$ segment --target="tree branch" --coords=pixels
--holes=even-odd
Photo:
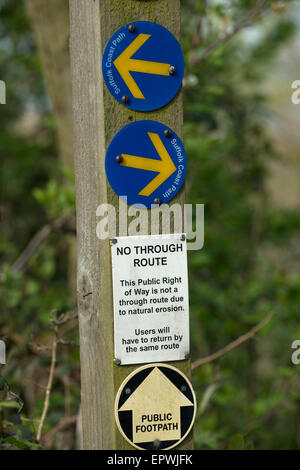
[[[36,439],[39,442],[41,438],[42,430],[50,404],[50,396],[52,388],[55,369],[56,363],[57,343],[58,335],[58,328],[57,324],[53,323],[53,327],[54,337],[52,347],[51,363],[49,377],[45,395],[44,405],[41,417],[38,428]],[[51,312],[55,319],[56,315],[56,311]]]
[[[203,61],[216,49],[222,44],[227,42],[234,36],[242,29],[251,23],[251,22],[258,14],[267,4],[269,0],[259,0],[248,13],[245,17],[238,21],[231,31],[229,31],[219,38],[213,43],[208,46],[200,57],[193,57],[190,61],[190,65],[195,65]]]
[[[63,431],[63,430],[71,425],[75,424],[77,422],[78,416],[76,415],[72,415],[74,416],[69,416],[62,418],[58,424],[49,431],[43,435],[41,440],[43,445],[46,449],[50,449],[52,447],[53,443],[54,436],[59,432]]]
[[[247,333],[241,336],[223,348],[216,352],[206,357],[198,359],[192,363],[191,367],[193,371],[194,370],[199,367],[203,365],[213,361],[219,358],[225,354],[229,352],[243,343],[249,339],[255,336],[256,333],[262,328],[270,321],[274,314],[273,312],[268,315],[259,323],[255,326]]]
[[[43,241],[48,238],[51,233],[55,230],[62,229],[70,221],[70,217],[69,215],[63,216],[55,220],[51,223],[47,224],[38,231],[28,244],[22,253],[14,263],[11,267],[11,270],[14,271],[23,272],[28,261],[32,255]]]

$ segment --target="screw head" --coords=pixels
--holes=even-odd
[[[185,241],[186,238],[184,234],[183,233],[180,237],[181,242],[182,241]]]
[[[169,71],[170,75],[174,75],[176,72],[176,68],[175,67],[171,65],[169,69]]]
[[[115,238],[111,240],[112,244],[116,244],[117,243],[117,239]]]
[[[187,360],[190,359],[190,355],[188,352],[185,356],[186,361]]]
[[[131,393],[131,389],[130,388],[126,388],[125,390],[125,394],[128,395],[132,394]]]
[[[169,129],[165,129],[164,132],[164,136],[167,137],[171,137],[172,133]]]
[[[118,155],[116,158],[117,163],[120,163],[118,164],[122,163],[123,159],[123,156],[122,155]]]
[[[126,104],[129,102],[129,97],[127,95],[123,95],[125,96],[122,96],[122,102]]]
[[[117,365],[121,365],[121,360],[117,358],[115,359],[114,360],[114,364]]]
[[[155,449],[159,449],[161,444],[162,443],[158,440],[156,440],[153,442],[153,446]]]
[[[187,389],[186,385],[182,385],[180,389],[182,392],[186,392],[187,390]]]
[[[134,24],[130,24],[128,27],[129,32],[134,33],[136,29],[136,26]]]
[[[159,198],[155,198],[153,202],[155,203],[153,204],[160,205],[161,204],[161,200]]]

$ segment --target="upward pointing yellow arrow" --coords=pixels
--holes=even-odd
[[[146,99],[129,72],[141,72],[158,75],[169,76],[170,74],[169,70],[170,64],[148,61],[132,59],[133,54],[152,36],[149,34],[144,34],[140,33],[132,42],[115,60],[114,64],[133,96],[134,98],[141,99]]]
[[[189,406],[193,406],[193,404],[163,373],[159,368],[155,367],[141,384],[132,394],[119,409],[119,411],[132,411],[133,417],[132,421],[133,427],[133,443],[154,441],[155,439],[164,440],[178,440],[181,436],[181,420],[180,411],[181,407]],[[161,426],[150,426],[156,423]],[[143,425],[147,429],[143,432]]]
[[[173,162],[158,134],[149,132],[147,133],[159,155],[161,160],[147,158],[125,154],[122,154],[123,160],[121,164],[123,166],[146,170],[155,172],[159,173],[152,181],[141,190],[138,194],[144,196],[149,196],[165,181],[176,171],[176,167]]]

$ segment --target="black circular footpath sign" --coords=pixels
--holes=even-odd
[[[182,442],[191,430],[194,423],[196,411],[196,398],[191,384],[185,375],[175,367],[161,363],[143,365],[131,373],[123,382],[118,391],[115,402],[115,417],[118,428],[125,439],[134,447],[141,450],[165,450],[173,448]]]

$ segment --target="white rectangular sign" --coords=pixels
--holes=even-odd
[[[119,237],[113,240],[112,249],[113,294],[114,298],[114,324],[115,358],[120,360],[122,365],[155,362],[183,360],[189,352],[189,307],[186,237],[181,234],[163,235]]]

